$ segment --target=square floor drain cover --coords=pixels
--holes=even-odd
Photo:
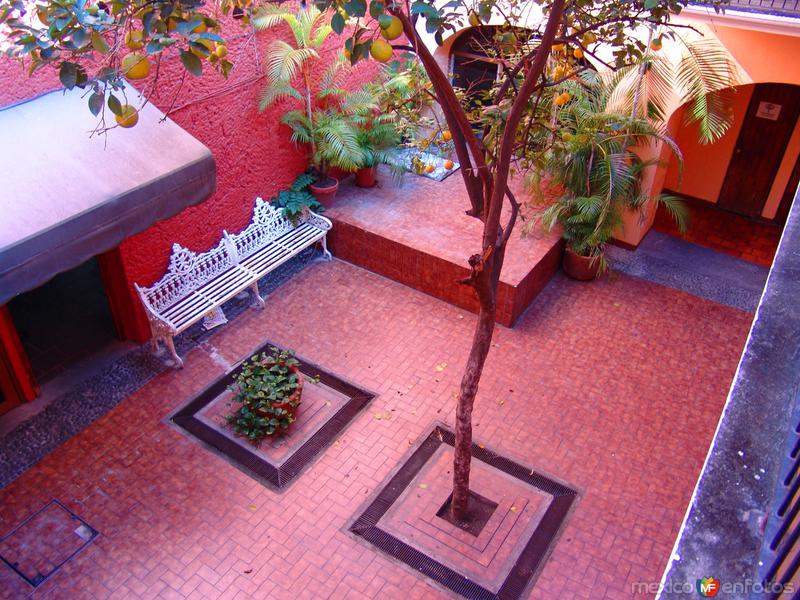
[[[35,588],[42,583],[98,536],[98,532],[58,501],[54,499],[43,508],[31,516],[0,540],[0,558],[19,575]]]

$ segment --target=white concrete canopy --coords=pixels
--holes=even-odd
[[[72,91],[55,91],[25,102],[0,109],[0,306],[19,294],[39,286],[57,274],[75,267],[91,257],[114,248],[124,239],[209,197],[217,184],[214,158],[206,147],[172,121],[150,104],[141,109],[139,123],[131,129],[115,128],[104,134],[91,135],[98,122],[88,109],[86,91],[76,89]],[[130,103],[138,106],[141,98],[128,86],[127,95]],[[106,120],[113,124],[113,114],[106,108]]]

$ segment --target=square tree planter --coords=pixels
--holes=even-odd
[[[302,401],[296,413],[296,420],[283,435],[265,439],[257,446],[242,437],[236,435],[225,419],[234,394],[226,389],[242,369],[241,363],[213,383],[171,417],[173,423],[207,445],[249,475],[277,491],[283,490],[306,468],[311,464],[334,439],[338,437],[357,414],[376,396],[313,364],[296,356],[305,379]],[[253,354],[260,354],[275,344],[266,343]],[[310,380],[319,376],[319,383],[315,384]]]
[[[448,511],[452,488],[453,432],[437,425],[400,468],[383,486],[351,526],[350,531],[442,585],[468,598],[509,600],[521,598],[530,587],[549,553],[577,495],[575,490],[531,469],[474,444],[470,489],[473,496],[471,507],[475,514],[469,525],[461,526],[450,521]]]

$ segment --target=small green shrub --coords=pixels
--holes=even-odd
[[[266,437],[282,433],[295,421],[294,413],[301,401],[303,378],[299,370],[299,364],[291,351],[272,347],[269,354],[254,355],[250,360],[245,362],[229,390],[235,393],[232,403],[240,405],[227,419],[236,433],[257,444]]]
[[[296,225],[305,212],[309,210],[319,213],[325,210],[323,205],[318,202],[316,198],[309,190],[309,186],[316,181],[315,175],[306,172],[299,175],[292,184],[289,190],[280,191],[277,196],[271,199],[271,204],[283,209],[283,216]]]

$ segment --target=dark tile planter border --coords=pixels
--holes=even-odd
[[[282,491],[343,431],[352,420],[376,395],[342,379],[311,362],[296,357],[300,364],[300,371],[309,377],[318,376],[321,383],[348,397],[347,402],[315,433],[298,448],[278,467],[238,444],[197,418],[196,414],[223,392],[242,368],[242,362],[215,381],[185,406],[172,415],[170,421],[231,461],[244,472],[277,491]],[[267,342],[251,354],[258,354],[277,344]]]
[[[492,592],[381,529],[378,523],[442,443],[454,446],[455,437],[453,432],[441,426],[435,426],[429,435],[382,488],[377,495],[349,528],[352,533],[363,538],[383,551],[453,591],[467,598],[479,600],[515,600],[522,597],[535,577],[552,547],[556,537],[577,495],[577,491],[568,487],[492,451],[472,444],[473,457],[552,496],[552,501],[498,592]]]

